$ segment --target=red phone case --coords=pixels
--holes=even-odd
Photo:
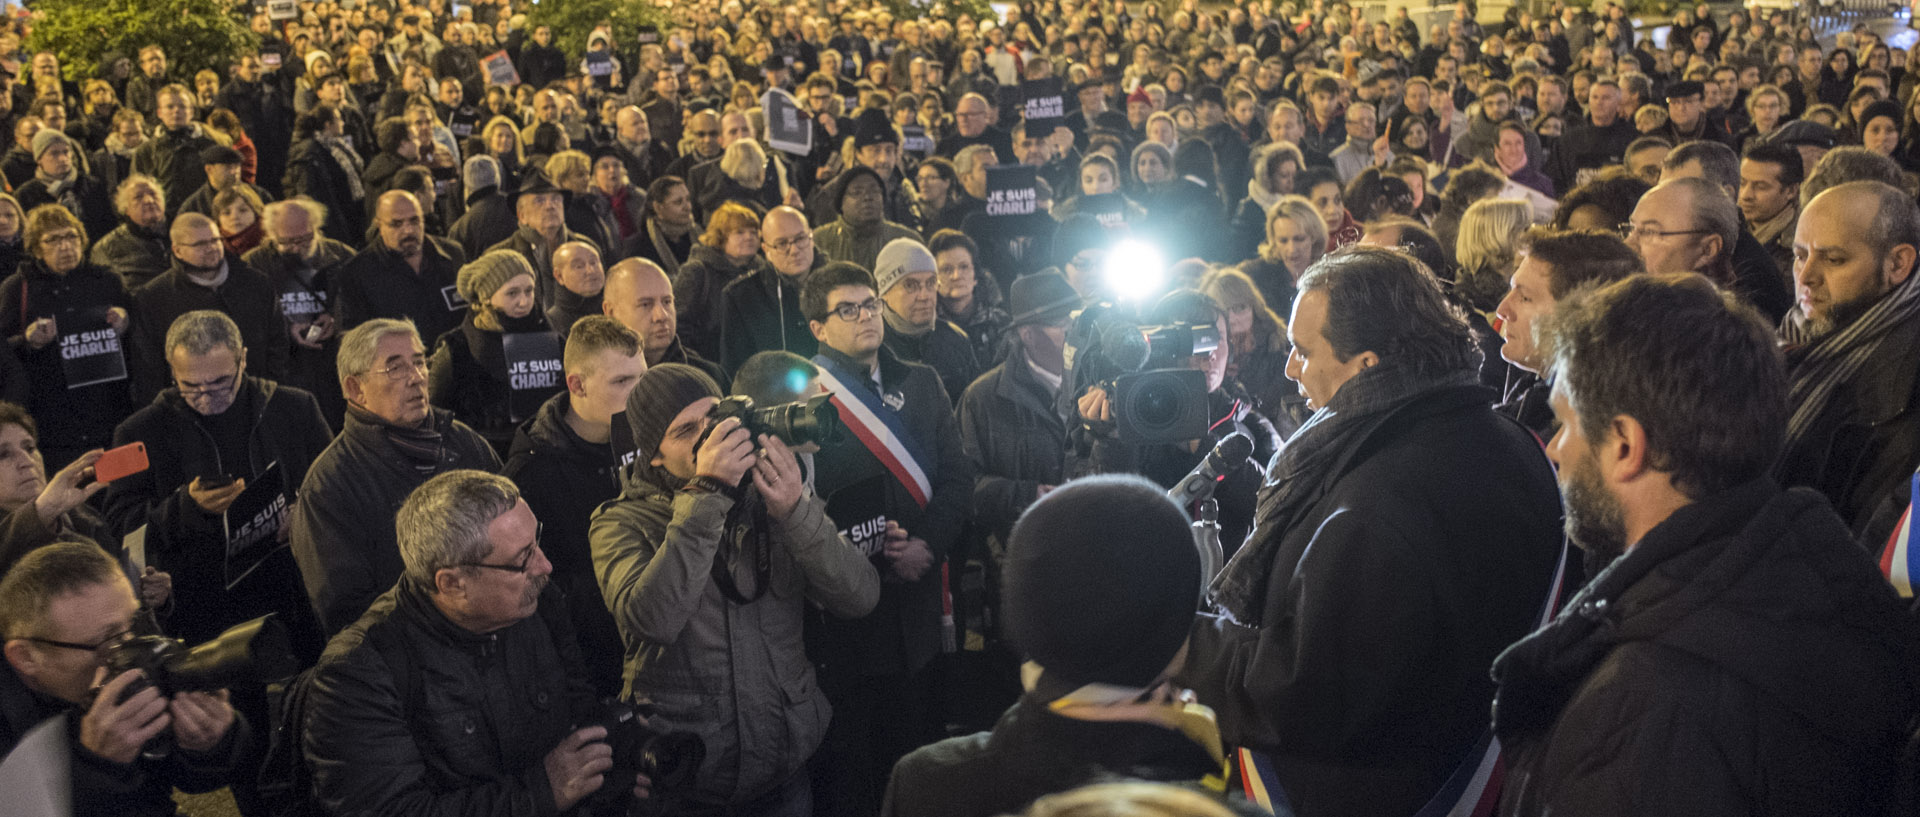
[[[110,482],[145,470],[150,466],[143,442],[135,442],[104,452],[100,459],[94,465],[95,479],[100,482]]]

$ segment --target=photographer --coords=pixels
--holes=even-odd
[[[1226,316],[1210,298],[1195,290],[1177,290],[1164,296],[1146,315],[1146,323],[1155,325],[1194,324],[1213,327],[1219,342],[1211,352],[1193,355],[1173,365],[1205,372],[1207,437],[1184,442],[1166,443],[1131,443],[1116,437],[1115,406],[1104,384],[1090,387],[1076,399],[1078,429],[1074,432],[1067,451],[1069,477],[1100,473],[1138,473],[1170,489],[1208,456],[1216,442],[1236,432],[1248,434],[1255,446],[1249,460],[1230,473],[1213,494],[1219,505],[1220,538],[1230,558],[1252,529],[1256,495],[1265,476],[1263,466],[1280,446],[1280,438],[1269,420],[1253,409],[1253,400],[1226,373],[1229,354]]]
[[[619,498],[597,510],[590,529],[595,570],[626,647],[626,699],[652,703],[654,727],[694,732],[708,749],[691,791],[676,792],[676,814],[777,815],[806,814],[810,793],[805,768],[826,730],[830,711],[802,647],[801,619],[809,601],[836,616],[857,617],[872,611],[881,585],[875,568],[837,534],[819,499],[808,494],[797,462],[786,444],[770,434],[756,438],[733,417],[714,423],[708,416],[721,391],[706,374],[684,364],[667,363],[646,371],[626,398],[626,419],[641,449]]]
[[[11,751],[29,730],[49,717],[67,717],[73,816],[170,817],[178,812],[171,791],[209,792],[230,784],[245,759],[247,725],[226,702],[226,692],[184,692],[168,697],[133,670],[108,678],[102,647],[132,630],[140,606],[118,563],[95,545],[66,542],[43,547],[24,556],[0,582],[0,628],[6,661],[0,663],[0,754]],[[160,735],[170,733],[174,750],[161,758],[143,754],[143,747]]]
[[[314,799],[326,814],[549,815],[566,812],[603,787],[645,796],[649,780],[607,780],[613,760],[605,726],[594,723],[597,709],[559,590],[548,586],[552,567],[541,548],[539,523],[510,480],[478,471],[457,469],[433,478],[410,494],[394,520],[406,574],[347,629],[334,638],[311,677],[306,706],[305,754],[313,772]]]

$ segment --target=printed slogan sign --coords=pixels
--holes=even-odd
[[[502,338],[507,380],[510,392],[510,418],[517,423],[533,416],[548,397],[564,388],[561,343],[557,334],[551,332],[508,333]]]

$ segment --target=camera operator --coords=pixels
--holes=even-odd
[[[928,666],[942,648],[943,564],[956,546],[971,512],[972,473],[946,391],[933,368],[901,360],[884,345],[884,309],[871,274],[855,264],[836,261],[808,277],[800,299],[821,349],[814,360],[845,421],[862,442],[830,447],[816,456],[818,490],[842,517],[835,520],[843,530],[865,529],[868,535],[852,537],[886,579],[874,614],[857,621],[810,620],[808,646],[814,661],[833,670],[822,678],[836,713],[824,750],[816,811],[832,814],[872,814],[878,812],[888,774],[899,756],[941,736]],[[872,497],[855,515],[848,494]]]
[[[0,582],[0,628],[6,661],[0,664],[0,755],[12,750],[28,730],[52,716],[68,718],[73,816],[171,817],[178,812],[171,791],[209,792],[233,782],[247,757],[247,723],[228,705],[225,692],[181,692],[169,698],[134,669],[108,678],[102,648],[132,630],[140,606],[119,564],[96,545],[67,542],[41,547],[22,558]],[[163,733],[171,733],[173,752],[151,757],[142,750]]]
[[[646,797],[649,780],[607,780],[613,760],[605,726],[594,723],[597,708],[559,590],[548,586],[552,567],[540,546],[540,524],[510,480],[480,471],[455,469],[429,480],[409,495],[394,519],[405,575],[348,628],[333,639],[311,677],[306,705],[305,753],[312,770],[315,800],[326,814],[446,814],[549,815],[566,812],[604,786]]]
[[[1263,466],[1280,446],[1280,438],[1269,420],[1254,409],[1251,397],[1226,375],[1229,354],[1226,314],[1202,292],[1181,289],[1167,294],[1145,316],[1152,324],[1200,324],[1214,327],[1220,341],[1210,353],[1190,356],[1182,365],[1206,374],[1208,437],[1185,442],[1134,444],[1116,438],[1114,406],[1105,387],[1092,386],[1076,399],[1079,426],[1067,451],[1069,476],[1099,473],[1138,473],[1170,489],[1206,458],[1216,442],[1236,432],[1247,434],[1254,442],[1253,454],[1221,483],[1212,497],[1218,502],[1221,541],[1229,558],[1252,530],[1256,494],[1264,478]]]
[[[708,749],[691,791],[676,792],[677,815],[806,815],[810,793],[805,767],[826,731],[830,708],[804,652],[801,619],[809,601],[835,616],[858,617],[872,610],[879,593],[879,574],[836,531],[819,499],[807,493],[799,466],[786,443],[769,434],[754,437],[736,417],[713,422],[708,415],[722,393],[709,376],[686,364],[666,363],[646,371],[626,398],[626,420],[640,449],[620,497],[595,512],[590,531],[595,571],[626,648],[626,699],[652,703],[655,727],[689,731],[701,737]]]

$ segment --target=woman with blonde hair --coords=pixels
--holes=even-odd
[[[1503,343],[1492,327],[1495,310],[1508,291],[1510,278],[1518,264],[1517,249],[1520,238],[1532,224],[1532,207],[1525,199],[1489,198],[1473,203],[1461,219],[1455,250],[1457,266],[1456,276],[1450,288],[1452,297],[1467,313],[1468,321],[1483,352],[1480,374],[1482,384],[1498,389],[1505,389],[1510,367],[1498,354]]]
[[[762,215],[769,209],[780,204],[778,186],[768,189],[769,163],[766,151],[754,139],[740,139],[729,145],[718,160],[721,173],[716,184],[702,195],[699,203],[704,212],[714,212],[723,203],[735,203]]]
[[[499,187],[502,192],[511,193],[517,190],[525,158],[518,127],[513,120],[505,116],[495,116],[481,130],[481,142],[483,150],[499,162],[501,174]]]
[[[1226,374],[1240,383],[1252,397],[1257,411],[1271,419],[1283,437],[1289,437],[1310,414],[1294,383],[1285,374],[1291,347],[1287,340],[1285,322],[1248,275],[1238,269],[1223,267],[1213,269],[1201,279],[1199,287],[1226,316],[1229,357]],[[1291,310],[1291,304],[1280,304],[1279,308]]]
[[[1284,304],[1289,311],[1296,292],[1295,284],[1308,268],[1325,254],[1328,241],[1328,225],[1309,199],[1300,195],[1282,196],[1267,212],[1265,239],[1259,246],[1257,256],[1241,264],[1239,268],[1256,286],[1268,304]]]
[[[542,168],[553,185],[564,192],[563,212],[566,229],[584,235],[603,251],[603,264],[609,267],[619,259],[618,226],[612,215],[611,205],[606,198],[591,194],[592,160],[586,152],[570,149],[553,153]]]

